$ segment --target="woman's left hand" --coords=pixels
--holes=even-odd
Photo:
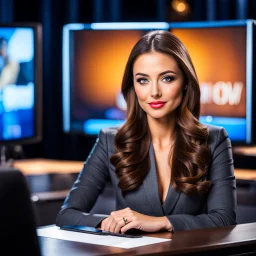
[[[142,231],[149,232],[156,232],[162,230],[169,230],[173,229],[169,221],[165,216],[161,217],[154,217],[142,214],[132,210],[130,208],[126,208],[118,211],[111,212],[110,216],[102,221],[101,225],[101,229],[107,231],[119,233],[119,232],[124,233],[128,230],[134,228]],[[126,222],[126,224],[124,220],[128,220]]]

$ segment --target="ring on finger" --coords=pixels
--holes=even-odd
[[[123,217],[124,224],[126,225],[128,222],[127,218],[125,217]]]

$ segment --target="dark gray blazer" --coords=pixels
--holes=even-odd
[[[117,210],[129,207],[133,210],[149,216],[166,216],[173,226],[175,231],[180,230],[194,229],[230,225],[234,225],[236,217],[236,184],[234,174],[231,144],[226,132],[223,128],[213,126],[209,126],[209,146],[211,154],[211,161],[207,171],[207,177],[212,183],[211,187],[208,193],[204,195],[198,195],[188,196],[181,192],[177,192],[170,186],[165,202],[162,205],[159,195],[156,168],[153,145],[150,146],[150,154],[151,168],[142,185],[137,189],[128,193],[123,197],[121,191],[118,187],[118,180],[116,176],[115,169],[109,160],[114,151],[114,138],[118,129],[105,129],[100,132],[99,136],[78,177],[64,203],[55,223],[59,226],[66,225],[86,225],[95,227],[106,217],[89,213],[105,185],[107,179],[110,178],[115,191],[116,199],[116,206]]]

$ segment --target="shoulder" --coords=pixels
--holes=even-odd
[[[117,133],[120,128],[121,127],[111,127],[109,128],[105,128],[100,130],[99,137],[114,138],[115,138],[115,137]]]
[[[209,135],[208,138],[208,145],[211,152],[212,152],[220,145],[224,143],[227,146],[231,146],[231,143],[229,137],[228,139],[228,134],[225,129],[226,128],[220,127],[222,126],[208,125],[204,124],[204,126],[208,128]]]
[[[113,151],[114,153],[115,149],[115,137],[117,133],[120,128],[121,127],[112,127],[108,128],[105,128],[100,130],[99,134],[98,139],[99,140],[103,143],[107,145],[108,150]]]
[[[204,124],[208,129],[209,133],[209,138],[211,138],[216,139],[220,137],[223,138],[227,138],[228,136],[227,132],[226,131],[223,127],[219,126],[212,125],[206,124],[208,125]]]

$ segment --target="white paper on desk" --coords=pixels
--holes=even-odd
[[[65,240],[93,244],[123,248],[127,249],[153,244],[170,241],[170,239],[166,239],[143,236],[142,238],[128,238],[113,236],[105,236],[82,233],[72,231],[62,230],[59,227],[55,226],[49,226],[51,227],[39,228],[37,230],[38,237],[39,236]]]

